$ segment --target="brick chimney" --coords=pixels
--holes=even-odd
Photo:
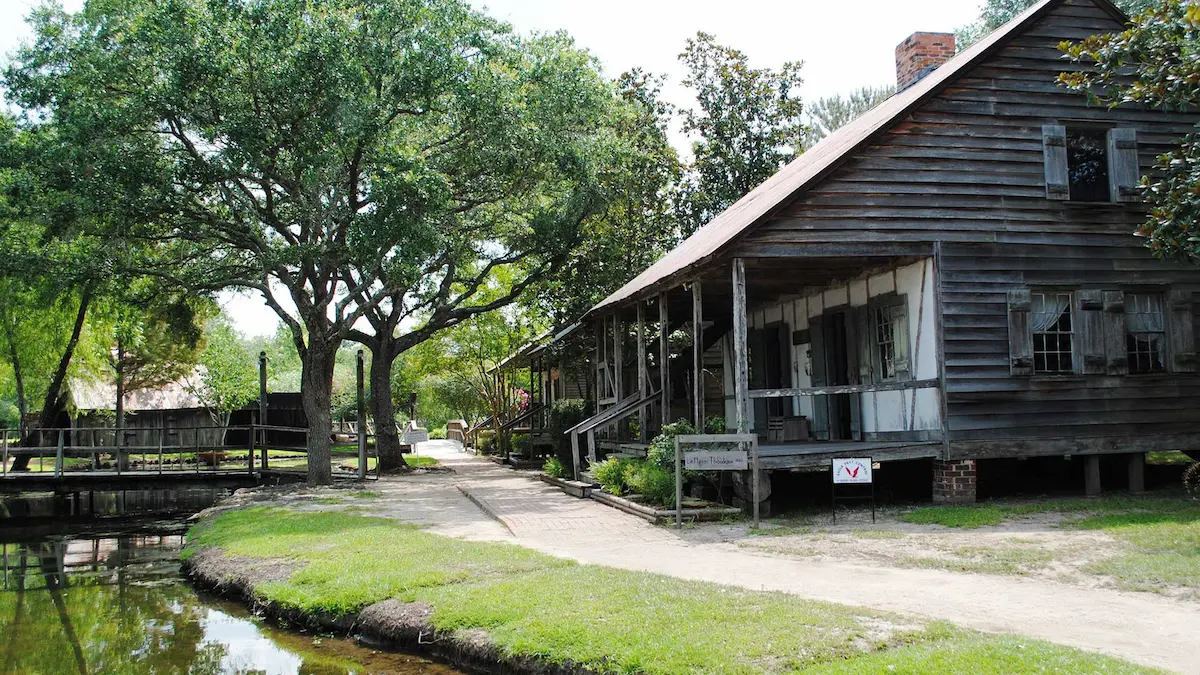
[[[954,56],[956,52],[955,35],[948,33],[937,33],[919,32],[912,35],[898,45],[895,51],[897,82],[897,91],[902,91],[918,81]]]

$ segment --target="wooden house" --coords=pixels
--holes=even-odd
[[[1140,489],[1146,451],[1200,450],[1195,314],[1200,268],[1155,258],[1134,233],[1147,214],[1136,184],[1156,158],[1200,121],[1200,116],[1126,105],[1110,110],[1056,84],[1058,73],[1085,67],[1063,60],[1059,43],[1122,29],[1128,19],[1107,0],[1044,0],[978,43],[956,55],[952,35],[916,33],[896,49],[898,93],[802,155],[589,312],[587,319],[596,331],[597,414],[572,433],[593,460],[605,447],[636,451],[650,423],[723,412],[730,430],[759,434],[764,471],[824,466],[835,456],[868,456],[881,463],[921,459],[932,464],[932,497],[937,501],[970,502],[991,459],[1072,456],[1082,464],[1088,492],[1100,490],[1100,456],[1124,455],[1131,489]],[[621,421],[642,412],[641,439],[621,433]],[[690,346],[679,347],[680,332],[692,335]]]

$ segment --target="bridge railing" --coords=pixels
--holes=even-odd
[[[250,424],[246,425],[203,425],[160,427],[104,427],[38,428],[27,430],[24,444],[16,429],[0,429],[0,476],[8,477],[11,465],[26,456],[27,470],[38,472],[53,471],[55,476],[103,472],[170,473],[189,472],[198,474],[211,473],[250,472],[270,468],[274,459],[278,468],[299,468],[286,466],[289,460],[305,458],[309,430],[301,427]],[[339,471],[339,454],[332,458],[335,472]]]

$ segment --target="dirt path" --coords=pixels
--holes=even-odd
[[[1181,673],[1200,673],[1200,604],[1147,594],[1083,588],[1046,580],[789,559],[749,550],[712,537],[711,530],[678,532],[651,524],[589,500],[578,500],[530,477],[461,453],[454,443],[430,442],[420,449],[457,471],[453,476],[428,477],[422,490],[436,492],[456,489],[511,532],[510,540],[544,552],[590,563],[795,594],[804,597],[946,620],[959,625],[985,631],[1015,633],[1103,653]],[[461,535],[474,531],[496,536],[489,523],[451,525],[443,520],[441,527]],[[385,498],[404,490],[404,479],[379,483]],[[463,509],[455,508],[456,517],[465,517]]]

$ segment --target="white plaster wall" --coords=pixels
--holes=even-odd
[[[781,321],[788,325],[788,332],[808,329],[810,317],[820,316],[826,309],[848,304],[855,307],[867,304],[869,299],[894,292],[907,294],[909,353],[913,368],[913,380],[936,379],[938,375],[934,302],[934,271],[932,258],[922,261],[795,299],[767,305],[753,306],[749,309],[748,327],[761,329],[770,323]],[[862,393],[863,428],[866,433],[918,430],[938,430],[941,426],[939,397],[936,389]],[[792,387],[812,387],[810,344],[791,346]],[[723,338],[723,352],[725,364],[726,417],[732,423],[735,417],[731,336]],[[812,418],[812,397],[800,397],[793,402],[794,413]],[[748,412],[753,420],[753,405]]]

